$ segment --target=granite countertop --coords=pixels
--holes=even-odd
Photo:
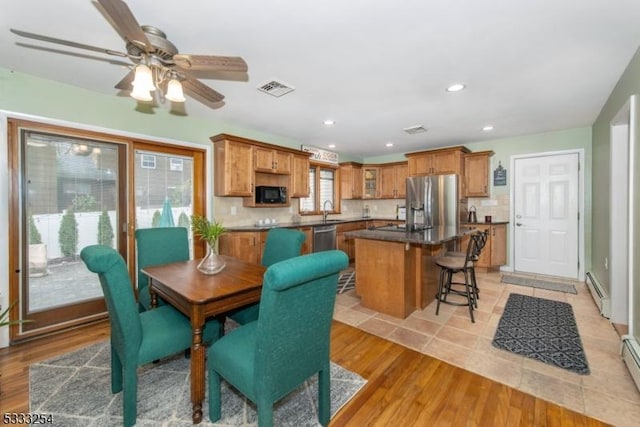
[[[366,230],[358,230],[346,232],[344,237],[397,242],[430,245],[436,245],[459,239],[463,236],[476,230],[470,223],[469,226],[463,226],[459,227],[453,226],[437,226],[427,230],[419,231],[408,231],[400,229],[396,230],[382,230],[378,229]]]
[[[510,222],[507,220],[492,220],[491,222],[487,222],[481,221],[473,223],[467,222],[463,222],[462,221],[461,226],[480,225],[486,225],[507,224]]]
[[[327,222],[322,221],[321,219],[295,223],[297,222],[279,222],[275,224],[263,225],[257,225],[257,224],[242,226],[230,226],[225,228],[230,231],[256,231],[267,230],[271,228],[295,228],[311,226],[319,226],[362,221],[399,221],[394,218],[367,218],[358,217],[354,218],[347,218],[333,219],[329,218]]]

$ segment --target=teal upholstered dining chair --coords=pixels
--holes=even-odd
[[[266,238],[261,264],[268,267],[277,262],[278,262],[301,255],[301,249],[306,237],[304,233],[298,230],[283,228],[273,228],[268,231]],[[242,325],[258,319],[259,303],[245,307],[232,312],[227,316]]]
[[[297,257],[273,264],[265,271],[258,320],[236,328],[214,343],[208,350],[207,365],[208,369],[209,403],[210,419],[215,422],[221,418],[221,377],[226,380],[257,405],[258,425],[262,427],[271,426],[273,421],[273,404],[295,389],[311,376],[318,374],[319,422],[326,427],[330,418],[330,332],[339,272],[348,266],[348,258],[343,251],[331,250]]]
[[[148,310],[151,306],[150,295],[148,285],[148,277],[140,270],[148,266],[158,265],[181,261],[187,261],[190,257],[189,249],[188,232],[185,227],[159,227],[157,228],[136,229],[135,233],[137,256],[137,278],[138,300],[141,311]],[[165,303],[158,298],[158,306]]]
[[[189,319],[170,306],[166,305],[140,313],[135,300],[133,289],[125,262],[121,255],[112,248],[100,244],[84,247],[80,255],[89,270],[98,274],[100,282],[105,298],[110,320],[111,338],[110,342],[111,352],[111,388],[113,394],[123,391],[123,414],[125,427],[135,425],[137,414],[137,367],[144,364],[178,353],[190,347],[192,340],[192,330]],[[204,341],[209,343],[218,338],[220,330],[219,323],[212,319],[205,326]]]

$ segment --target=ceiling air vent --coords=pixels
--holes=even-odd
[[[280,97],[296,89],[291,86],[275,80],[271,80],[259,86],[258,85],[258,90],[276,97]]]
[[[405,132],[409,134],[416,134],[423,133],[427,131],[428,130],[421,125],[416,125],[414,126],[408,127],[403,129],[404,131]]]

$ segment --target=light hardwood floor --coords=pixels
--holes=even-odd
[[[455,426],[464,425],[497,426],[605,426],[596,420],[502,384],[335,320],[332,330],[331,358],[335,362],[359,374],[368,380],[366,386],[332,419],[331,426]],[[103,322],[0,350],[1,393],[0,398],[2,412],[27,412],[29,395],[28,372],[30,364],[107,339],[109,334],[108,323]]]
[[[422,310],[415,311],[405,319],[397,319],[362,307],[360,300],[352,290],[338,295],[334,319],[449,363],[547,401],[620,427],[638,426],[640,418],[640,394],[620,356],[620,338],[609,320],[601,316],[584,283],[567,281],[576,287],[577,294],[550,291],[501,283],[502,274],[498,272],[478,273],[480,297],[475,323],[471,323],[467,307],[441,305],[440,314],[435,316],[435,302]],[[510,292],[567,302],[572,306],[590,369],[590,375],[580,375],[493,347],[491,343]],[[537,277],[557,281],[557,278]]]

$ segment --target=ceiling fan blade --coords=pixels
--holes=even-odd
[[[123,90],[131,90],[132,88],[132,83],[134,79],[135,75],[135,74],[134,70],[132,70],[124,77],[114,86],[116,89]]]
[[[245,72],[249,69],[246,63],[241,57],[219,56],[197,55],[181,54],[177,54],[173,56],[174,63],[180,68],[187,70],[200,70],[223,71],[234,71]]]
[[[184,91],[190,96],[208,106],[214,108],[219,107],[214,104],[219,103],[226,97],[208,86],[205,85],[199,81],[194,79],[187,79],[182,81],[181,81]]]
[[[130,42],[137,44],[144,48],[148,52],[154,51],[153,47],[147,38],[144,32],[126,3],[121,0],[97,0],[107,14],[116,28],[123,38]]]
[[[123,57],[128,57],[128,55],[124,53],[120,52],[93,46],[75,42],[56,38],[33,33],[23,31],[11,28],[10,31],[19,36],[47,42],[54,43],[76,48],[94,51],[111,55]]]

